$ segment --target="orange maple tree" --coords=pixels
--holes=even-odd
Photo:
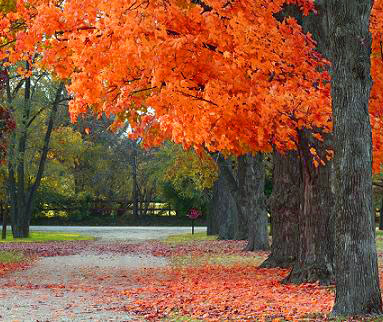
[[[25,5],[24,1],[17,1],[17,10],[3,17],[0,23],[4,26],[3,32],[9,39],[12,26],[20,22],[26,27],[15,34],[12,46],[3,46],[2,57],[7,57],[10,63],[25,59],[32,61],[40,52],[40,65],[54,71],[59,77],[72,79],[67,89],[75,95],[70,105],[73,119],[90,108],[97,112],[116,115],[116,126],[127,119],[138,134],[145,137],[148,145],[156,145],[168,138],[185,146],[206,147],[210,150],[237,154],[253,151],[269,151],[273,145],[282,150],[295,148],[296,130],[304,126],[331,129],[331,113],[327,72],[318,72],[327,63],[314,49],[315,43],[309,34],[303,34],[300,26],[291,18],[280,22],[274,17],[286,3],[299,2],[306,14],[314,8],[313,1],[242,1],[236,2],[216,0],[206,2],[200,1],[86,1],[75,0],[65,2],[34,0]]]
[[[314,50],[315,43],[309,34],[303,34],[301,28],[293,18],[277,21],[275,14],[281,11],[284,4],[293,3],[300,5],[305,14],[316,11],[313,0],[246,1],[233,2],[223,0],[121,1],[73,1],[33,0],[28,2],[16,1],[16,10],[3,15],[0,21],[2,42],[0,58],[9,60],[5,65],[22,60],[33,61],[55,73],[59,77],[72,79],[67,89],[75,95],[70,105],[73,119],[90,108],[96,112],[116,115],[116,126],[128,119],[138,135],[145,136],[147,145],[157,145],[167,138],[186,146],[204,146],[211,150],[238,154],[250,151],[269,151],[274,144],[279,150],[296,149],[296,131],[300,128],[322,128],[326,131],[331,130],[331,107],[327,72],[318,72],[327,62]],[[382,1],[375,1],[370,25],[373,35],[372,72],[374,83],[371,96],[370,112],[373,129],[374,155],[374,171],[378,172],[383,159],[382,149],[383,139],[380,129],[382,124],[381,99],[381,87],[383,79],[382,37],[381,33]]]

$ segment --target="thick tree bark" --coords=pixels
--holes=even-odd
[[[218,179],[214,184],[212,191],[212,197],[210,201],[208,210],[207,219],[207,235],[218,235],[219,231],[219,220],[218,222],[219,215],[216,209],[217,209],[218,197]]]
[[[333,166],[331,161],[326,161],[326,149],[331,149],[331,136],[318,129],[300,129],[298,147],[300,157],[302,181],[303,183],[301,195],[302,197],[299,215],[299,246],[297,259],[290,274],[283,282],[290,283],[302,283],[320,281],[321,284],[328,284],[334,282],[334,189],[332,181],[333,177]],[[294,16],[303,27],[304,32],[310,32],[317,43],[317,49],[324,57],[329,57],[329,46],[326,38],[327,24],[327,18],[325,12],[304,16],[296,5],[285,6],[283,14]],[[315,148],[318,158],[316,162],[323,160],[327,163],[316,168],[313,163],[315,157],[310,152],[310,148]],[[324,138],[323,142],[313,138],[312,131],[318,132]],[[315,1],[318,8],[323,5],[322,1]]]
[[[373,0],[327,0],[327,13],[329,29],[328,37],[331,51],[332,100],[334,124],[334,134],[336,182],[335,190],[336,200],[336,237],[335,250],[336,272],[336,297],[332,315],[339,316],[382,314],[382,302],[379,284],[372,199],[372,138],[368,107],[370,93],[372,82],[370,71],[371,35],[369,31],[369,19]]]
[[[265,203],[264,185],[265,181],[265,170],[262,153],[257,153],[256,157],[249,154],[240,157],[238,167],[238,180],[239,184],[238,199],[238,206],[241,207],[241,211],[246,217],[248,224],[248,242],[245,250],[249,251],[262,250],[269,250],[268,232],[267,231],[268,221]]]
[[[278,152],[274,151],[273,158],[273,187],[272,194],[268,201],[269,208],[271,213],[272,229],[272,240],[271,253],[267,259],[260,265],[264,268],[272,268],[279,267],[284,268],[291,267],[297,257],[298,245],[298,220],[300,205],[300,193],[302,184],[298,157],[296,152],[290,152],[282,155]]]
[[[231,161],[221,157],[217,159],[220,172],[220,177],[223,183],[219,186],[222,188],[224,187],[225,191],[221,190],[222,196],[222,201],[228,204],[230,211],[227,212],[226,231],[233,231],[233,237],[228,239],[240,240],[244,240],[248,238],[248,228],[246,214],[242,212],[243,208],[238,205],[240,205],[239,198],[239,188],[236,176],[233,173]],[[220,237],[221,237],[221,232],[219,233]],[[222,231],[221,227],[219,231]],[[229,227],[232,225],[234,227]]]
[[[262,153],[254,157],[248,154],[238,158],[238,170],[236,178],[232,171],[230,161],[223,159],[222,157],[218,159],[218,163],[220,171],[220,178],[218,181],[218,188],[221,179],[221,187],[226,186],[226,194],[222,198],[226,203],[230,202],[233,210],[228,213],[235,216],[228,216],[226,224],[234,224],[234,234],[233,239],[237,240],[248,239],[248,243],[245,250],[265,250],[269,248],[267,229],[267,216],[265,206],[264,186],[265,172]]]
[[[234,239],[235,233],[235,227],[237,227],[238,210],[235,201],[229,188],[226,180],[224,176],[220,172],[218,179],[215,183],[213,189],[213,196],[210,207],[210,215],[212,222],[212,232],[218,234],[218,238],[224,240],[230,240]]]
[[[299,149],[301,168],[303,183],[301,195],[302,199],[299,215],[299,244],[297,260],[294,265],[289,275],[284,281],[286,283],[307,283],[319,281],[322,284],[327,285],[333,283],[335,274],[334,265],[334,188],[332,184],[333,175],[332,160],[323,165],[316,167],[313,163],[313,156],[309,150],[314,146],[321,160],[325,160],[327,146],[311,136],[311,132],[307,130],[301,130],[299,136]],[[330,142],[328,134],[324,142]]]

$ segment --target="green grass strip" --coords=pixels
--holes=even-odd
[[[172,235],[168,237],[163,241],[166,243],[173,243],[177,244],[178,243],[182,243],[196,241],[213,240],[217,240],[217,236],[216,235],[210,236],[208,236],[206,232],[197,232],[193,234],[191,232],[189,233],[173,235]]]
[[[7,236],[6,240],[0,240],[0,242],[38,242],[61,241],[65,241],[88,240],[92,240],[96,239],[93,236],[83,235],[77,233],[59,232],[46,232],[34,231],[30,233],[30,238],[22,238],[14,239],[11,232],[7,232]]]
[[[26,260],[26,258],[21,251],[0,251],[0,264],[7,264],[21,262]]]

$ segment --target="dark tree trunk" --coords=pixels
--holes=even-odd
[[[235,233],[235,227],[237,227],[238,210],[234,199],[229,188],[226,180],[224,176],[220,173],[217,181],[215,182],[213,190],[213,197],[211,202],[210,211],[211,220],[215,220],[212,224],[212,230],[217,234],[219,239],[226,240],[233,240]]]
[[[21,130],[21,134],[18,143],[17,148],[16,165],[17,181],[14,181],[16,185],[15,189],[17,192],[15,201],[17,206],[12,213],[12,229],[14,238],[24,238],[29,237],[29,215],[27,211],[27,196],[25,184],[25,156],[27,137],[27,125],[30,115],[31,104],[30,100],[31,90],[31,79],[27,78],[25,82],[24,97],[23,112]],[[27,63],[27,69],[30,67]]]
[[[27,217],[26,215],[22,216],[21,217],[18,213],[17,215],[23,220],[16,221],[13,228],[12,233],[13,231],[13,237],[16,238],[28,238],[29,236],[29,232],[30,222]]]
[[[139,197],[138,193],[137,172],[137,149],[136,142],[132,142],[132,154],[131,158],[132,176],[132,189],[133,209],[133,215],[134,217],[138,217],[139,213]]]
[[[219,231],[219,224],[218,217],[219,219],[219,214],[217,210],[218,206],[217,204],[219,198],[218,193],[219,186],[218,188],[219,181],[217,180],[214,184],[212,191],[212,199],[210,200],[208,212],[207,217],[207,235],[218,235]]]
[[[264,185],[265,183],[265,170],[262,153],[258,153],[254,158],[250,153],[240,157],[238,167],[239,171],[238,176],[239,185],[238,198],[238,206],[242,208],[241,211],[246,217],[248,224],[248,242],[245,250],[249,251],[262,250],[269,250],[268,232],[267,231],[268,221],[265,203]]]
[[[336,182],[335,188],[336,204],[336,237],[335,250],[336,272],[336,297],[332,315],[339,316],[382,314],[382,302],[379,283],[372,198],[372,138],[368,106],[372,80],[370,74],[371,35],[369,29],[369,19],[373,0],[327,0],[327,13],[329,29],[328,37],[330,44],[332,67],[331,65],[332,87],[331,93],[333,110]]]
[[[383,230],[383,199],[382,197],[381,204],[381,205],[379,213],[379,230]]]
[[[271,253],[267,259],[260,266],[264,268],[272,268],[279,267],[284,268],[291,267],[297,257],[298,245],[298,220],[300,205],[301,179],[298,156],[296,152],[292,152],[282,155],[278,152],[274,151],[273,156],[273,187],[272,194],[268,201],[269,208],[271,213],[272,229],[272,240]]]
[[[0,203],[0,210],[2,217],[2,240],[4,240],[6,239],[7,227],[7,210],[3,203]]]
[[[332,181],[333,177],[333,166],[331,161],[316,168],[312,162],[326,161],[326,149],[331,149],[331,136],[318,129],[301,129],[299,133],[298,149],[300,157],[302,181],[303,183],[301,195],[302,197],[299,215],[299,246],[297,259],[290,274],[284,281],[288,283],[302,283],[320,281],[321,284],[331,284],[334,280],[334,189]],[[317,49],[324,57],[329,57],[329,46],[326,38],[327,24],[327,18],[324,12],[320,14],[311,14],[304,17],[296,5],[285,6],[284,15],[293,15],[302,25],[304,32],[310,32],[317,43]],[[324,139],[323,143],[312,136],[312,131],[319,133]],[[317,155],[317,160],[309,150],[315,148]],[[318,8],[324,4],[320,1],[315,1]]]
[[[17,154],[14,158],[14,141],[10,150],[11,160],[8,164],[8,185],[11,204],[11,212],[12,232],[14,238],[25,238],[29,237],[29,229],[32,212],[32,206],[35,194],[40,185],[43,174],[48,152],[51,135],[56,115],[61,98],[62,91],[64,90],[64,83],[61,82],[56,92],[56,96],[54,101],[52,107],[45,136],[37,172],[35,176],[35,180],[28,191],[25,181],[25,154],[27,138],[27,134],[30,114],[30,99],[31,85],[29,77],[25,82],[24,106],[21,135],[17,147]],[[15,162],[16,168],[12,163]],[[15,175],[15,167],[17,175]]]
[[[332,160],[323,165],[316,167],[313,163],[313,156],[309,150],[314,146],[321,160],[326,160],[326,151],[327,145],[312,137],[311,131],[305,130],[301,130],[299,134],[299,150],[302,176],[303,182],[302,191],[300,195],[303,196],[299,213],[299,231],[297,259],[289,275],[284,281],[286,283],[309,283],[318,281],[322,284],[328,285],[334,282],[334,201],[334,188],[332,184]],[[324,142],[329,143],[330,139],[328,134]]]
[[[220,203],[219,207],[224,211],[224,218],[226,218],[225,225],[221,226],[224,221],[220,220],[220,229],[219,238],[225,239],[244,240],[248,238],[248,234],[247,219],[239,206],[238,199],[238,185],[236,177],[233,172],[232,167],[232,163],[230,160],[226,160],[221,157],[218,160],[218,164],[220,172],[219,180],[222,180],[218,187],[219,187]],[[221,238],[228,233],[229,238]]]

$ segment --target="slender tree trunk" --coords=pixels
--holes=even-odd
[[[271,213],[272,229],[272,240],[271,253],[267,259],[260,266],[264,268],[272,268],[279,267],[284,268],[291,267],[297,257],[298,247],[298,220],[300,205],[300,195],[302,183],[298,157],[296,152],[289,152],[283,155],[276,151],[273,152],[273,187],[272,194],[268,201],[269,208]]]
[[[305,283],[318,281],[322,284],[328,285],[334,282],[334,218],[334,188],[332,184],[332,161],[328,161],[325,165],[315,167],[310,149],[315,147],[319,157],[323,160],[326,160],[326,151],[327,145],[312,137],[311,131],[305,130],[301,130],[299,136],[299,148],[301,168],[303,183],[301,196],[303,196],[299,214],[299,244],[297,260],[294,265],[289,275],[284,281],[286,283]],[[330,139],[327,134],[325,141],[328,144]]]
[[[133,208],[133,216],[137,218],[139,214],[138,210],[139,206],[139,198],[138,191],[137,186],[138,188],[137,177],[137,149],[136,142],[133,142],[132,145],[133,150],[132,155],[131,163],[132,171],[132,188]]]
[[[379,230],[383,230],[383,199],[382,197],[381,204],[379,215]]]
[[[64,88],[64,82],[60,83],[59,87],[56,92],[55,100],[52,105],[52,108],[48,123],[47,130],[44,139],[44,143],[41,154],[38,168],[34,182],[28,191],[26,188],[25,177],[25,153],[27,138],[27,125],[30,115],[30,96],[31,86],[29,77],[25,82],[24,113],[22,123],[22,132],[18,144],[17,154],[13,161],[16,163],[16,169],[17,177],[16,177],[12,158],[8,164],[9,174],[8,183],[12,209],[11,212],[13,238],[25,238],[29,237],[29,229],[32,212],[32,206],[35,194],[40,185],[43,174],[48,152],[51,135],[62,92]],[[12,146],[12,156],[14,150]]]
[[[0,209],[2,217],[2,240],[4,240],[6,239],[7,227],[7,210],[4,206],[3,203],[0,203]]]
[[[25,183],[25,157],[26,145],[28,133],[27,124],[29,120],[31,104],[30,100],[31,90],[31,79],[27,78],[25,82],[23,112],[21,128],[21,134],[17,145],[16,166],[17,179],[16,184],[16,196],[17,208],[14,212],[15,216],[12,221],[14,238],[23,238],[29,236],[29,224],[26,201],[27,197]]]
[[[372,137],[368,106],[372,80],[370,74],[371,35],[369,29],[369,19],[373,0],[327,0],[327,13],[329,29],[328,38],[330,42],[331,55],[332,99],[335,142],[335,155],[334,159],[336,174],[336,244],[335,252],[336,270],[336,297],[332,315],[339,316],[382,314],[382,302],[379,282],[376,247],[375,242],[375,225],[373,215],[372,192]]]
[[[238,166],[239,170],[238,176],[239,186],[238,199],[242,212],[246,216],[248,224],[248,242],[245,250],[249,251],[260,250],[269,250],[269,245],[267,228],[268,226],[268,221],[265,203],[264,185],[265,183],[265,170],[262,153],[257,153],[256,157],[249,154],[240,157]]]

